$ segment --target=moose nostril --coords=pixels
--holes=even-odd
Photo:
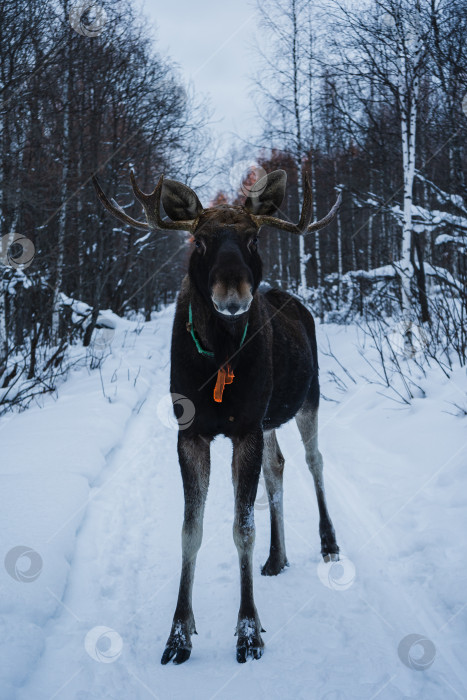
[[[218,313],[228,317],[238,316],[248,311],[254,296],[248,295],[241,296],[237,293],[233,294],[231,293],[226,295],[225,293],[219,296],[213,291],[211,297],[214,308]]]

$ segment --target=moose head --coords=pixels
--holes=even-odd
[[[212,305],[214,313],[226,322],[236,320],[248,311],[262,276],[262,262],[258,251],[259,231],[264,226],[269,226],[295,234],[305,235],[324,228],[334,219],[341,202],[341,194],[327,215],[320,220],[312,223],[312,196],[308,176],[304,177],[304,196],[301,214],[298,224],[273,216],[281,206],[285,192],[287,176],[284,170],[276,170],[257,181],[250,189],[246,202],[242,206],[223,204],[204,209],[194,191],[182,183],[161,176],[152,194],[144,194],[137,185],[133,170],[130,175],[134,195],[143,206],[147,222],[134,220],[113,200],[109,201],[94,176],[93,182],[101,203],[111,214],[124,223],[143,230],[183,230],[191,233],[194,250],[190,258],[189,277],[205,301]],[[170,220],[163,220],[160,211],[161,203]]]

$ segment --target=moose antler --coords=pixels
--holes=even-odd
[[[311,223],[312,213],[312,191],[308,175],[305,173],[303,202],[301,214],[298,224],[294,224],[288,221],[268,215],[251,215],[258,227],[266,225],[295,234],[306,235],[312,232],[317,231],[327,226],[334,218],[338,211],[342,201],[342,196],[340,192],[334,205],[325,217],[315,222]],[[254,195],[254,184],[250,191]]]
[[[136,182],[133,170],[130,170],[130,177],[134,194],[143,207],[150,227],[155,229],[178,230],[187,231],[193,233],[196,227],[197,219],[175,221],[167,220],[163,220],[160,214],[160,205],[162,188],[165,176],[161,175],[157,184],[154,190],[151,194],[146,194],[141,191]]]
[[[109,200],[103,191],[96,177],[92,176],[92,181],[99,199],[105,208],[116,218],[124,223],[139,229],[148,230],[184,230],[190,232],[194,231],[197,221],[196,219],[191,220],[177,221],[165,220],[161,218],[160,211],[161,193],[164,180],[164,175],[161,176],[154,190],[151,194],[146,194],[141,191],[137,184],[133,170],[130,170],[130,177],[133,191],[135,196],[142,205],[146,216],[147,222],[138,221],[125,213],[115,200]]]
[[[104,207],[108,211],[116,218],[124,223],[143,230],[151,230],[149,224],[145,222],[137,221],[125,213],[115,200],[109,200],[104,193],[96,177],[93,174],[92,181],[99,199]]]
[[[143,193],[137,185],[133,170],[130,170],[130,177],[134,195],[142,205],[146,216],[147,222],[138,221],[129,216],[113,199],[109,200],[102,190],[95,176],[92,180],[98,196],[104,207],[115,217],[124,223],[143,230],[181,230],[194,233],[197,227],[200,216],[203,210],[194,192],[188,188],[174,181],[166,180],[166,186],[169,190],[175,190],[174,194],[175,198],[180,196],[178,189],[188,190],[188,201],[191,205],[190,214],[192,210],[196,218],[186,220],[162,219],[160,212],[162,190],[164,183],[164,175],[160,177],[154,191],[150,194]],[[341,193],[332,208],[326,216],[320,220],[311,223],[312,213],[312,193],[309,178],[305,174],[303,202],[300,220],[297,224],[269,215],[252,213],[251,206],[255,200],[261,200],[264,178],[250,188],[250,195],[245,203],[253,220],[259,228],[266,225],[295,234],[304,235],[320,230],[326,226],[334,219],[341,204],[342,198]]]

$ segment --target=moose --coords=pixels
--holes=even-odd
[[[318,503],[321,552],[325,562],[338,561],[339,553],[334,528],[327,509],[323,480],[323,461],[317,441],[319,390],[317,347],[313,316],[296,297],[279,289],[259,287],[262,279],[262,262],[259,251],[259,233],[264,225],[302,236],[324,228],[334,219],[341,202],[340,195],[327,216],[312,223],[312,193],[307,175],[304,179],[303,205],[298,225],[275,216],[284,198],[287,176],[284,170],[275,170],[253,184],[243,205],[222,204],[204,209],[194,191],[188,186],[161,176],[152,194],[142,193],[131,170],[132,190],[145,211],[146,223],[132,218],[113,200],[108,199],[94,176],[94,187],[103,206],[121,222],[143,230],[170,230],[190,232],[192,248],[187,272],[178,295],[172,333],[170,389],[176,418],[179,423],[177,448],[183,484],[185,503],[182,536],[182,564],[179,591],[172,628],[160,663],[182,664],[190,658],[192,647],[191,637],[196,631],[191,599],[197,554],[202,541],[204,511],[210,476],[210,443],[218,434],[230,438],[233,445],[232,474],[235,504],[233,536],[238,553],[240,573],[240,603],[236,632],[236,658],[240,664],[263,655],[262,625],[254,602],[252,557],[255,537],[254,506],[262,468],[269,502],[271,530],[269,555],[261,574],[274,577],[288,565],[284,537],[283,492],[284,459],[274,432],[294,416],[305,448],[306,461],[313,478]],[[180,396],[193,407],[193,421],[180,421],[183,408]],[[161,203],[169,220],[161,217]]]

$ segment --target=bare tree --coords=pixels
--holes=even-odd
[[[182,273],[183,241],[178,234],[154,236],[139,240],[123,226],[116,228],[98,212],[89,179],[95,171],[118,190],[122,172],[133,166],[141,172],[143,185],[149,189],[162,171],[175,177],[181,171],[191,179],[206,172],[208,141],[205,128],[210,113],[183,84],[173,64],[154,51],[152,35],[130,0],[102,0],[108,20],[93,37],[76,31],[76,21],[70,22],[71,0],[50,3],[45,0],[7,0],[0,4],[0,231],[2,242],[0,269],[0,388],[0,401],[11,403],[21,395],[19,376],[40,384],[49,368],[63,361],[67,344],[79,337],[90,343],[102,308],[112,308],[118,312],[143,311],[148,319],[161,302],[173,300]],[[36,255],[29,268],[20,271],[6,263],[5,240],[17,231],[35,245]],[[140,211],[125,183],[126,206],[138,218]],[[87,310],[84,315],[77,314],[75,300],[79,300]]]

